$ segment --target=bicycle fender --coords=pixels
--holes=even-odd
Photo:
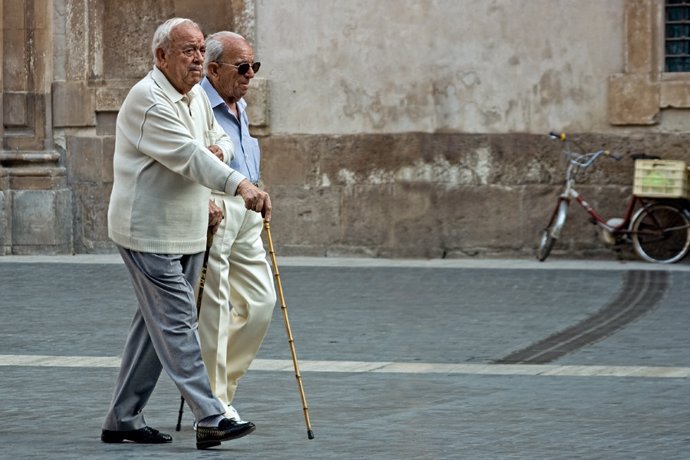
[[[569,204],[568,202],[564,200],[559,205],[557,214],[556,219],[552,228],[551,235],[554,239],[559,239],[563,228],[566,221]]]

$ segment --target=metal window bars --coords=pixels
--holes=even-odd
[[[690,72],[690,0],[665,0],[665,72]]]

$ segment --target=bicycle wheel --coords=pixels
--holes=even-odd
[[[666,204],[654,204],[637,212],[633,219],[631,226],[633,246],[637,254],[644,260],[655,263],[671,264],[682,260],[687,254],[690,249],[690,220],[676,207]]]
[[[561,231],[565,223],[568,209],[568,201],[560,201],[546,228],[542,230],[536,254],[538,260],[543,261],[548,257],[556,241],[560,236]]]

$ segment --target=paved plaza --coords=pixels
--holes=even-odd
[[[279,304],[267,338],[251,371],[241,382],[234,406],[258,427],[254,434],[207,451],[196,451],[191,412],[186,408],[181,432],[174,432],[181,397],[164,373],[145,412],[149,425],[172,434],[175,442],[166,445],[102,444],[99,438],[135,300],[124,266],[118,256],[0,256],[0,459],[159,459],[182,458],[296,459],[690,459],[690,263],[662,266],[628,261],[512,260],[410,260],[278,258],[280,272],[315,437],[309,441]]]

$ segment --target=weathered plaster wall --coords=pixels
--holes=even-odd
[[[607,80],[610,74],[622,71],[624,54],[624,0],[398,0],[394,1],[340,0],[256,0],[258,56],[263,60],[262,75],[272,81],[272,128],[274,133],[344,134],[394,132],[543,133],[553,128],[582,132],[613,132],[607,121]]]

